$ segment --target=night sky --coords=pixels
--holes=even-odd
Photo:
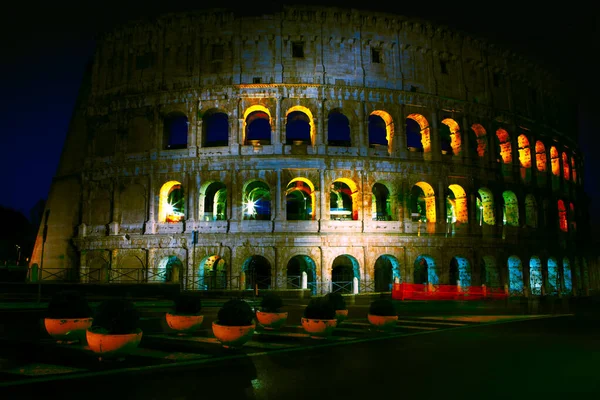
[[[2,185],[0,205],[22,211],[26,216],[38,200],[47,198],[53,176],[56,170],[86,62],[92,56],[95,34],[134,17],[198,7],[198,1],[162,1],[109,1],[60,5],[50,2],[39,5],[30,2],[4,7],[0,29],[3,54],[0,60],[1,85],[0,178]],[[599,157],[593,153],[600,145],[595,119],[600,103],[593,93],[598,90],[597,63],[592,61],[600,51],[597,13],[594,9],[540,8],[525,12],[519,4],[482,2],[480,9],[467,9],[458,3],[418,2],[418,6],[404,3],[402,8],[382,5],[376,6],[375,11],[389,11],[423,18],[465,31],[475,33],[520,52],[526,52],[544,64],[556,67],[564,81],[569,82],[579,100],[579,142],[585,158],[585,190],[593,200],[591,212],[593,221],[600,226],[600,202]],[[351,5],[352,1],[313,2],[318,4]],[[269,2],[255,2],[253,7],[271,8]],[[490,15],[492,8],[498,8]]]

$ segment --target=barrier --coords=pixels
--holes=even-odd
[[[478,286],[466,286],[438,284],[430,284],[394,283],[392,289],[392,299],[397,300],[467,300],[498,299],[505,298],[509,295],[504,287],[487,287],[486,285]]]

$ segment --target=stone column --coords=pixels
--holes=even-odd
[[[361,102],[360,104],[358,116],[358,125],[359,129],[358,136],[358,141],[357,145],[359,148],[359,156],[367,156],[368,152],[368,128],[368,120],[366,116],[365,108],[366,106],[364,102]]]
[[[120,200],[119,181],[117,177],[113,182],[112,189],[113,187],[112,194],[112,218],[109,224],[109,235],[116,235],[119,233],[120,217]]]
[[[434,109],[430,114],[430,134],[431,146],[432,160],[437,161],[441,161],[441,147],[439,131],[438,126],[438,117],[437,113]]]
[[[436,201],[437,207],[437,217],[436,215],[437,222],[437,226],[441,228],[437,232],[444,232],[447,224],[446,211],[446,202],[445,185],[442,180],[438,180],[438,188],[437,203]]]
[[[197,173],[186,173],[187,186],[188,188],[186,195],[188,199],[187,221],[191,222],[195,222],[198,218],[198,204],[197,200],[198,198]]]
[[[274,220],[279,221],[284,221],[286,214],[286,204],[282,200],[281,173],[281,169],[277,168],[276,173],[277,180],[276,187],[276,192],[275,197],[276,199]]]
[[[402,159],[407,158],[407,150],[406,127],[406,119],[405,106],[406,105],[402,104],[400,110],[401,110],[397,122],[394,126],[395,134],[395,142],[396,156]]]
[[[324,171],[319,169],[320,187],[320,196],[319,200],[320,204],[320,219],[323,220],[330,219],[329,208],[326,203],[328,190],[330,188],[326,188],[325,185]]]
[[[275,119],[274,117],[275,124],[272,128],[272,135],[273,139],[272,143],[274,147],[275,154],[282,154],[283,150],[283,144],[285,144],[285,140],[282,140],[282,136],[284,133],[283,127],[285,126],[284,121],[285,116],[282,115],[282,109],[281,104],[282,100],[281,96],[277,95],[276,100]]]
[[[158,196],[155,192],[155,176],[151,174],[149,177],[148,188],[148,219],[145,224],[145,234],[152,234],[156,233],[156,197]]]
[[[475,159],[479,158],[477,154],[472,154],[471,147],[471,141],[476,139],[471,137],[471,130],[467,116],[468,115],[463,115],[462,122],[462,126],[460,130],[461,137],[462,143],[461,147],[462,149],[462,158],[465,159],[471,159],[471,158]]]

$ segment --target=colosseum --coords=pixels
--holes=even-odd
[[[31,262],[40,265],[43,280],[95,283],[178,283],[183,290],[215,291],[263,289],[308,291],[313,294],[389,292],[394,282],[500,288],[512,296],[583,295],[599,287],[599,275],[580,248],[580,231],[586,214],[575,119],[566,110],[561,84],[553,75],[526,58],[480,38],[402,15],[336,7],[286,6],[270,14],[246,17],[224,9],[169,13],[156,18],[133,21],[102,35],[85,77],[50,193]]]

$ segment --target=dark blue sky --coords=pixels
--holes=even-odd
[[[0,32],[3,54],[0,60],[1,98],[0,159],[1,205],[19,210],[29,217],[29,211],[39,199],[46,198],[57,166],[86,62],[93,53],[94,37],[96,33],[137,15],[151,15],[164,11],[177,11],[193,6],[199,2],[183,1],[160,2],[151,0],[122,2],[109,1],[75,6],[54,3],[13,5],[4,9]],[[446,3],[427,2],[425,8],[415,5],[388,9],[410,16],[422,17],[467,31],[478,32],[501,44],[512,44],[517,50],[528,51],[543,62],[558,67],[564,80],[570,82],[580,101],[579,127],[581,148],[585,158],[586,191],[593,198],[592,217],[596,223],[600,223],[600,183],[599,179],[600,159],[594,152],[600,145],[596,123],[600,103],[594,94],[598,90],[597,63],[593,60],[599,52],[598,18],[594,10],[539,9],[530,15],[518,11],[517,4],[504,3],[492,16],[487,8],[467,10],[453,3],[455,8],[450,10]],[[329,1],[328,4],[354,4],[350,1]],[[268,3],[255,3],[266,8],[271,8]],[[386,6],[380,5],[377,10],[385,10]]]

